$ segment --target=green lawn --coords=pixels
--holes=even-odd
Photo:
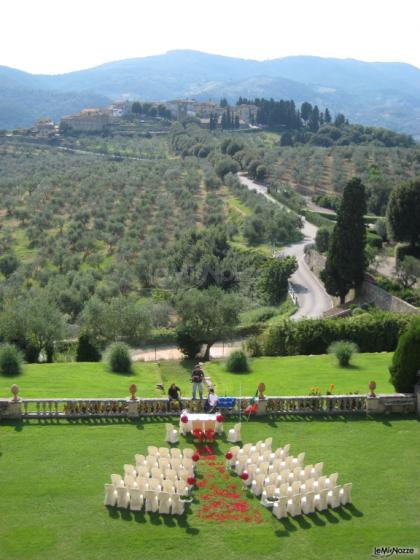
[[[324,462],[326,473],[339,472],[339,483],[351,481],[353,485],[353,505],[335,510],[279,521],[254,498],[247,495],[241,488],[241,480],[232,476],[229,481],[249,510],[249,514],[240,515],[240,520],[224,522],[203,519],[200,513],[207,502],[208,487],[198,489],[190,511],[181,518],[128,512],[102,506],[103,486],[113,472],[121,473],[123,464],[132,461],[135,452],[146,453],[148,444],[163,445],[164,423],[156,419],[133,423],[107,420],[95,422],[36,421],[1,424],[0,471],[1,489],[0,512],[0,558],[11,560],[38,560],[49,558],[62,560],[173,559],[219,558],[229,560],[299,560],[303,558],[314,560],[346,560],[370,558],[373,547],[383,545],[420,546],[420,480],[418,476],[420,427],[418,420],[386,417],[374,419],[314,418],[251,421],[241,427],[244,443],[273,435],[273,447],[291,443],[291,453],[306,452],[305,463]],[[213,477],[202,459],[197,466],[198,478],[208,486],[221,484],[223,475]],[[221,462],[228,445],[222,438],[214,448]]]
[[[384,353],[373,354],[358,354],[352,360],[353,366],[349,368],[339,368],[334,358],[328,355],[316,356],[268,357],[251,359],[251,372],[246,374],[232,374],[227,372],[223,361],[213,361],[203,368],[210,375],[219,395],[253,395],[260,381],[266,383],[266,395],[307,395],[312,387],[319,386],[324,394],[328,389],[331,383],[335,385],[334,393],[356,392],[366,393],[369,381],[373,379],[377,382],[377,393],[395,392],[389,381],[388,367],[391,361],[392,354]],[[156,384],[163,383],[166,389],[173,382],[177,383],[185,396],[189,396],[191,391],[190,374],[192,362],[163,361],[159,363],[136,363],[132,375],[111,374],[102,363],[73,363],[31,364],[25,366],[24,373],[16,377],[0,377],[0,396],[8,397],[12,383],[18,383],[22,398],[51,397],[128,397],[128,385],[133,382],[137,384],[139,396],[160,396],[161,392],[156,388]]]

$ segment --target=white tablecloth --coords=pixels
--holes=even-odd
[[[188,423],[183,423],[180,418],[180,428],[181,433],[188,433],[192,432],[192,421],[197,421],[197,420],[202,422],[207,421],[213,421],[213,429],[218,433],[223,432],[223,424],[216,421],[216,419],[219,414],[199,413],[190,413],[186,410],[181,412],[180,417],[187,416],[188,418]]]

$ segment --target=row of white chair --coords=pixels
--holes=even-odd
[[[182,479],[178,480],[170,480],[168,479],[164,480],[156,478],[138,478],[136,479],[132,478],[126,480],[124,484],[119,484],[111,483],[115,490],[122,487],[127,489],[134,488],[139,489],[143,492],[147,490],[162,491],[184,495],[189,495],[191,490],[192,485],[189,484],[187,480]]]
[[[255,496],[262,496],[262,501],[265,501],[267,498],[290,497],[296,494],[305,494],[309,492],[319,493],[323,489],[332,490],[337,485],[338,473],[333,473],[328,477],[324,476],[317,480],[311,478],[302,483],[301,481],[295,481],[291,483],[285,482],[279,484],[271,484],[263,486],[260,480],[254,480],[250,488]]]
[[[191,458],[161,458],[154,456],[147,456],[146,460],[142,463],[136,463],[136,466],[129,464],[124,464],[124,474],[130,474],[139,473],[147,470],[151,471],[152,468],[159,468],[163,470],[170,468],[175,470],[184,469],[194,470],[195,467],[194,462]]]
[[[111,483],[116,487],[121,486],[127,486],[132,485],[140,479],[151,480],[149,479],[165,480],[169,480],[174,483],[178,480],[182,480],[186,482],[189,478],[194,476],[194,471],[191,469],[184,468],[177,470],[168,468],[163,471],[158,468],[152,468],[150,471],[146,470],[140,470],[139,474],[126,474],[123,479],[120,474],[111,474]]]
[[[280,498],[272,503],[272,512],[279,519],[285,518],[289,514],[292,516],[300,516],[302,513],[307,514],[314,513],[315,510],[320,511],[326,510],[329,506],[333,509],[352,502],[351,495],[352,483],[347,483],[342,486],[336,486],[331,490],[326,489],[322,490],[318,493],[312,491],[305,494],[306,495],[295,494],[290,498],[285,496]],[[270,506],[271,504],[268,502],[264,504]]]
[[[137,488],[130,488],[120,487],[116,488],[111,484],[105,484],[105,496],[104,505],[109,506],[116,506],[120,508],[129,508],[133,511],[141,511],[144,505],[145,512],[157,512],[164,514],[183,515],[185,508],[185,503],[188,503],[192,500],[182,500],[180,494],[171,493],[166,491],[154,490],[148,490],[142,491]]]
[[[293,471],[289,469],[284,469],[277,472],[269,472],[254,465],[249,466],[246,470],[248,474],[247,480],[244,480],[244,484],[249,486],[257,479],[259,480],[263,487],[273,484],[277,486],[283,483],[287,483],[290,484],[297,481],[303,483],[311,479],[315,481],[322,477],[321,473],[322,473],[323,464],[321,463],[316,468],[311,465],[303,468],[299,467],[295,467]]]
[[[238,446],[232,446],[229,450],[232,455],[232,459],[228,461],[231,463],[241,460],[246,456],[251,462],[262,461],[267,461],[271,464],[278,459],[285,461],[289,454],[290,444],[288,444],[281,448],[278,448],[274,453],[271,449],[271,442],[272,438],[268,438],[264,442],[260,441],[255,444],[249,443],[245,444],[242,448]],[[304,455],[300,454],[297,459],[301,460],[303,462]]]
[[[180,459],[184,457],[191,458],[195,451],[195,450],[190,448],[186,448],[182,450],[178,448],[159,447],[153,446],[148,446],[147,451],[149,456],[165,457],[167,458],[171,457]],[[136,464],[137,462],[137,457],[141,461],[145,461],[145,456],[140,454],[135,454]]]

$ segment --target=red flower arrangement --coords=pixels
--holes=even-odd
[[[196,479],[192,476],[187,478],[187,483],[191,486],[195,484],[196,483]]]
[[[181,421],[181,422],[185,424],[188,423],[188,417],[185,415],[184,415],[180,417]]]
[[[225,458],[230,461],[230,459],[231,461],[233,457],[233,453],[229,451],[229,453],[228,451],[225,455]]]
[[[195,462],[197,462],[200,458],[199,454],[197,453],[196,453],[192,455],[192,460]]]
[[[243,471],[240,476],[241,479],[245,481],[248,480],[249,476],[248,472],[247,471]]]
[[[224,416],[220,414],[218,416],[217,414],[216,421],[220,423],[224,422]]]

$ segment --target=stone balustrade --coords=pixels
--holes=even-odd
[[[166,398],[117,398],[23,399],[18,397],[14,399],[0,399],[0,419],[59,418],[96,418],[111,417],[134,418],[149,416],[172,416],[180,413],[178,403],[173,403],[168,411]],[[274,415],[334,415],[365,413],[369,414],[382,413],[415,413],[418,406],[415,394],[392,394],[371,396],[353,395],[291,396],[271,396],[256,400],[257,416]],[[224,415],[247,415],[246,409],[252,401],[250,397],[241,397],[236,399],[234,408],[222,410]],[[193,400],[189,398],[182,398],[182,407],[194,412],[203,412],[205,400]]]

